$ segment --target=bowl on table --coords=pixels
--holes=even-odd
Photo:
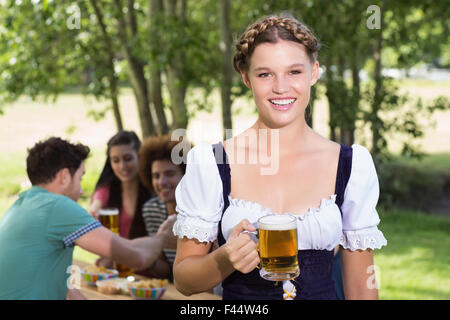
[[[114,277],[116,278],[112,278],[104,280],[100,280],[96,282],[97,287],[97,291],[98,291],[105,294],[120,294],[129,295],[128,286],[127,286],[129,282],[126,278]]]
[[[142,280],[134,282],[128,283],[128,289],[130,294],[134,299],[143,300],[157,300],[161,298],[164,294],[167,288],[168,280],[166,279],[151,279],[147,280]]]
[[[109,269],[102,267],[98,267],[93,265],[83,268],[81,271],[82,276],[84,280],[86,280],[89,285],[95,286],[97,281],[98,281],[115,278],[118,276],[118,271],[113,269]]]

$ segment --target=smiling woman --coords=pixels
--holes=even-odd
[[[142,204],[150,198],[150,194],[147,188],[141,183],[138,173],[138,153],[141,143],[139,139],[135,133],[131,131],[120,131],[108,141],[107,148],[107,158],[103,169],[96,186],[89,212],[97,218],[99,209],[111,207],[119,209],[119,234],[123,237],[131,239],[141,236],[147,236],[142,216]]]
[[[179,291],[190,294],[210,289],[222,282],[224,299],[337,299],[337,293],[332,271],[337,249],[342,253],[345,299],[377,299],[378,291],[366,285],[368,278],[374,276],[365,272],[373,265],[373,250],[387,244],[384,236],[377,228],[379,218],[376,209],[379,191],[377,174],[370,153],[361,145],[348,146],[340,145],[321,136],[305,123],[305,110],[309,102],[311,87],[317,82],[319,67],[318,56],[319,42],[306,25],[289,15],[274,15],[260,19],[248,27],[236,45],[234,67],[252,93],[259,117],[252,126],[237,136],[214,145],[199,144],[188,153],[186,173],[177,187],[176,198],[178,216],[173,231],[179,237],[174,268],[174,283]],[[297,277],[273,283],[262,278],[261,270],[256,269],[260,263],[258,245],[250,235],[256,230],[255,225],[266,214],[294,215],[298,237],[298,260],[301,274]],[[227,155],[244,154],[248,160],[253,149],[277,159],[277,170],[266,175],[261,170],[266,164],[263,160],[230,162]],[[238,143],[255,132],[258,143]],[[275,141],[260,138],[264,133],[278,137]],[[210,250],[217,239],[219,246],[216,250]]]

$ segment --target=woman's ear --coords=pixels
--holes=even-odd
[[[251,84],[248,76],[248,72],[241,72],[241,76],[246,87],[250,89],[251,89]]]
[[[315,61],[312,66],[311,75],[310,86],[313,86],[317,81],[319,77],[319,62],[317,61]]]

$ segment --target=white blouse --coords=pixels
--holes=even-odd
[[[332,250],[338,245],[351,250],[379,249],[388,243],[382,233],[377,227],[380,221],[376,208],[379,195],[378,179],[372,158],[368,150],[362,146],[354,144],[351,173],[345,192],[342,207],[342,215],[335,201],[337,195],[332,195],[326,199],[322,199],[319,208],[311,208],[304,214],[290,213],[297,217],[298,249]],[[222,183],[211,144],[202,143],[195,146],[187,155],[187,161],[186,172],[176,188],[176,197],[178,217],[173,229],[174,234],[181,238],[197,239],[201,242],[213,242],[218,237],[218,225],[222,217],[221,231],[226,241],[235,225],[245,218],[255,225],[258,219],[264,215],[274,213],[258,203],[233,198],[229,195],[229,206],[222,216],[224,204]]]

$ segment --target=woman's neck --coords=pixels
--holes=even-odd
[[[138,193],[139,185],[139,179],[137,178],[130,181],[123,182],[121,183],[122,187],[122,193],[126,195],[135,195]]]
[[[262,152],[271,151],[267,155],[278,151],[279,156],[287,153],[294,152],[302,149],[306,146],[312,130],[307,124],[306,121],[297,121],[281,128],[273,129],[268,127],[268,126],[258,119],[252,127],[257,131],[258,141],[258,148],[263,148]],[[266,134],[267,131],[267,144],[262,143],[259,141],[265,141],[260,138],[260,134]]]

